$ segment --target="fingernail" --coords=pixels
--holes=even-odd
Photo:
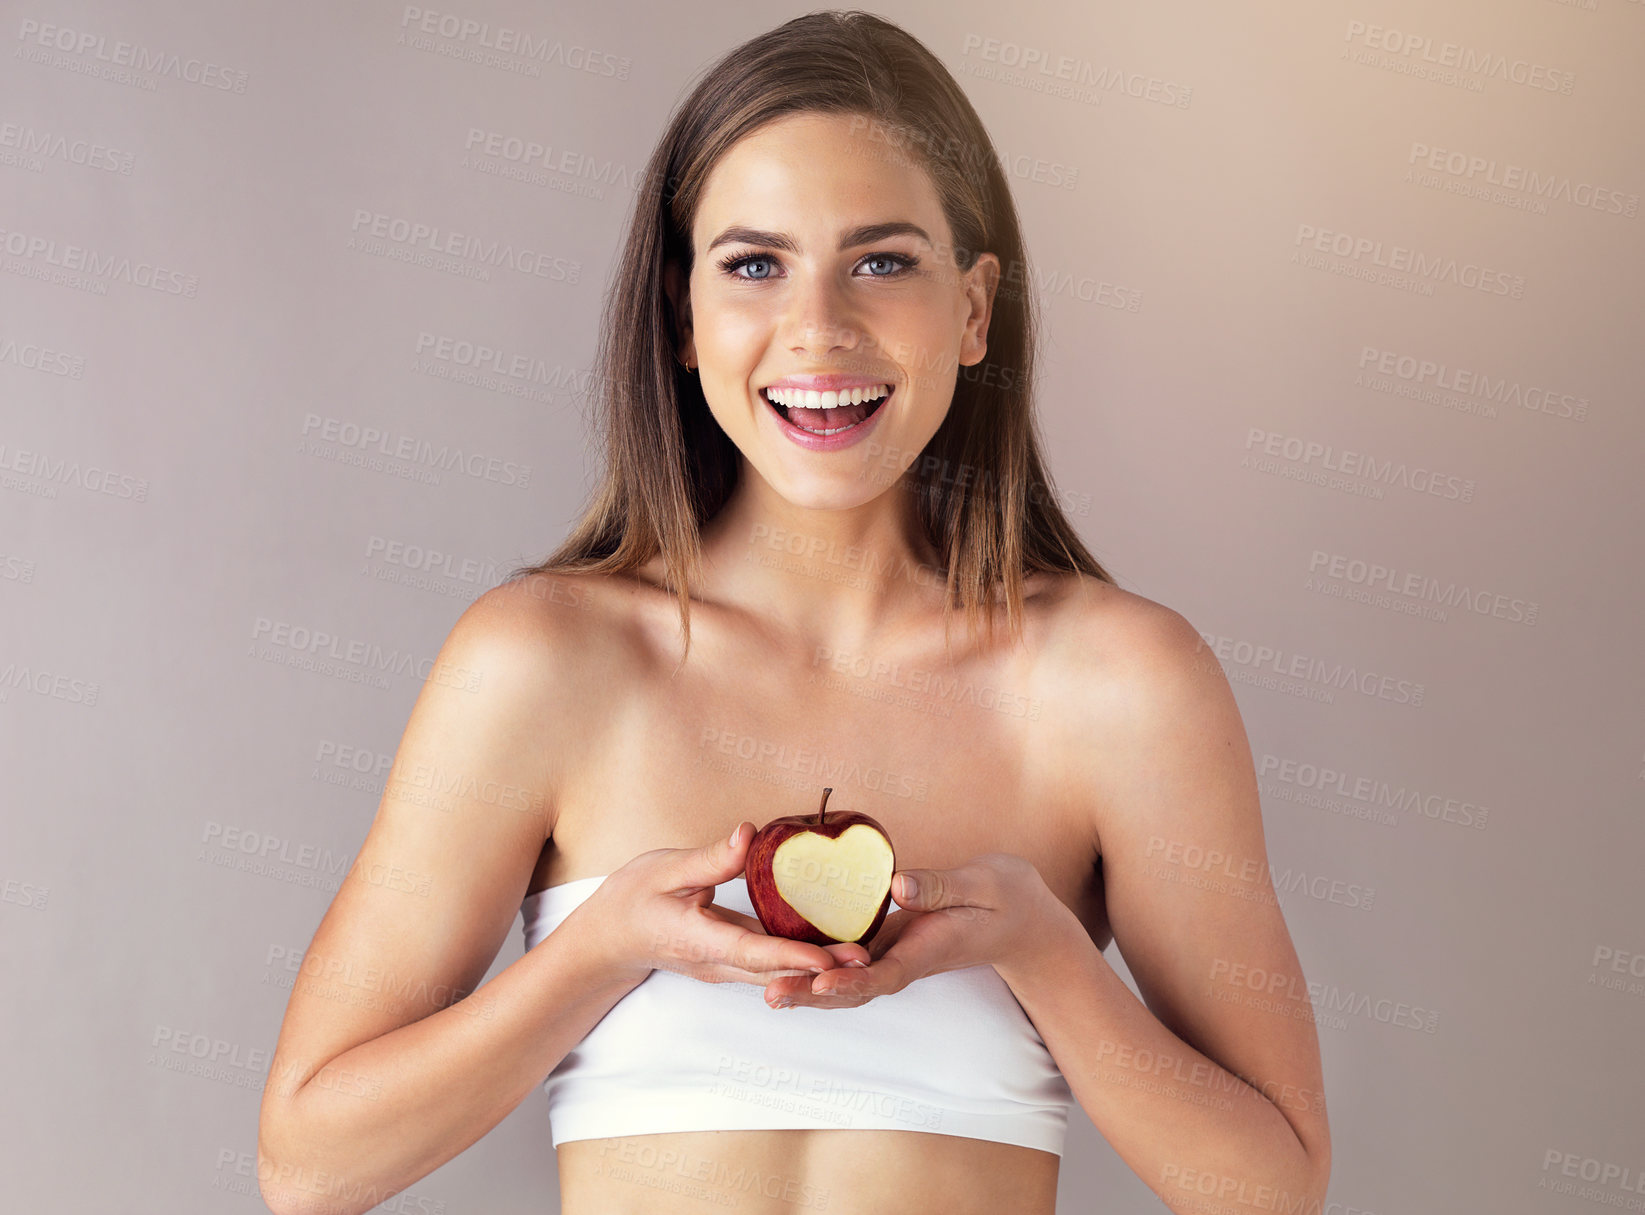
[[[728,841],[728,846],[735,848],[741,827],[740,822],[734,829]]]
[[[815,975],[823,973],[824,968],[815,966],[813,966],[808,968],[810,972]]]
[[[853,959],[845,964],[850,967],[865,968],[867,964],[859,960]]]
[[[901,875],[901,879],[903,883],[904,895],[904,899],[912,899],[918,896],[918,883],[914,877],[906,873]]]
[[[793,999],[785,997],[776,1001],[773,1007],[777,1009],[786,1009],[793,1006]]]

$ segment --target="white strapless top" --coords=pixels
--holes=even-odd
[[[553,1142],[679,1131],[830,1128],[918,1131],[1009,1143],[1062,1155],[1072,1091],[1022,1007],[990,964],[920,978],[898,993],[876,997],[858,1008],[769,1008],[756,984],[708,982],[656,969],[609,1010],[545,1079]],[[525,949],[541,943],[608,875],[574,880],[533,893],[522,902]],[[717,905],[754,915],[741,875],[716,887]]]

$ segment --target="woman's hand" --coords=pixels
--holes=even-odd
[[[868,950],[854,943],[823,947],[767,935],[758,919],[712,903],[715,886],[742,873],[755,826],[745,819],[729,837],[694,849],[656,849],[640,854],[608,876],[567,918],[580,917],[575,932],[594,941],[615,975],[637,985],[654,969],[666,969],[707,982],[746,982],[763,986],[786,976],[810,977],[849,962],[867,963]]]
[[[846,965],[815,976],[777,977],[766,987],[766,1002],[777,1009],[798,1005],[827,1008],[857,1007],[878,995],[898,992],[920,977],[1017,957],[1034,945],[1037,930],[1061,905],[1030,861],[1012,854],[987,853],[957,868],[897,870],[891,892],[899,909],[890,913],[868,945],[872,964],[865,968]],[[917,888],[908,890],[909,878]]]

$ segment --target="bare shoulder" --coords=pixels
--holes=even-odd
[[[1228,749],[1247,746],[1235,701],[1225,675],[1195,627],[1181,612],[1147,597],[1083,575],[1063,579],[1048,609],[1040,663],[1052,720],[1062,732],[1056,750],[1065,794],[1101,840],[1114,834],[1103,822],[1133,806],[1136,783],[1150,779],[1149,767],[1193,755],[1198,741],[1215,735]]]
[[[585,732],[598,724],[600,697],[616,685],[635,648],[635,584],[626,576],[574,571],[556,571],[515,578],[488,591],[471,605],[447,642],[464,652],[483,655],[486,669],[520,684],[522,720],[536,723],[537,749],[549,754],[549,735],[563,743],[586,743]],[[552,748],[561,759],[576,753],[563,745]]]
[[[603,584],[609,580],[601,576],[579,572],[559,571],[518,577],[492,588],[472,603],[461,621],[475,639],[494,640],[503,644],[513,643],[547,650],[557,642],[576,641],[593,621],[598,601],[610,597]]]
[[[503,583],[480,596],[468,609],[453,636],[460,631],[469,643],[508,651],[508,656],[530,665],[541,674],[546,668],[561,677],[573,676],[578,665],[601,667],[620,657],[632,631],[638,582],[628,576],[577,571],[556,571],[523,576]]]
[[[1063,692],[1080,698],[1093,692],[1092,681],[1125,680],[1124,692],[1133,694],[1141,690],[1134,680],[1149,686],[1195,670],[1208,656],[1201,635],[1179,611],[1149,598],[1083,574],[1062,575],[1045,594],[1047,622],[1043,642],[1046,666],[1064,679]]]

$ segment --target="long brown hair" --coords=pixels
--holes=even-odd
[[[690,589],[702,581],[700,529],[729,500],[743,456],[712,416],[698,381],[677,358],[680,331],[666,296],[664,265],[672,261],[689,278],[693,219],[710,169],[736,142],[772,120],[808,111],[851,116],[931,176],[949,224],[959,271],[971,269],[980,250],[994,252],[1003,270],[980,364],[960,368],[949,413],[903,478],[917,495],[917,514],[942,564],[945,621],[961,606],[973,633],[981,619],[991,642],[997,590],[1003,589],[1011,637],[1021,636],[1025,573],[1078,571],[1104,582],[1115,582],[1085,547],[1054,499],[1032,411],[1037,322],[1018,217],[1004,172],[980,118],[944,65],[914,36],[869,12],[811,12],[745,42],[711,65],[673,114],[642,175],[622,255],[605,297],[593,382],[595,423],[606,452],[606,473],[574,530],[544,562],[515,569],[509,578],[559,571],[614,573],[635,569],[663,553],[666,586],[677,594],[686,655],[690,649]]]

